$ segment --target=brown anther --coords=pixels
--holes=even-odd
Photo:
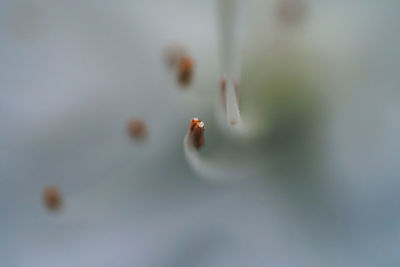
[[[177,79],[181,86],[188,86],[192,81],[194,69],[194,60],[189,56],[182,56],[184,57],[180,58],[177,70]]]
[[[300,23],[304,19],[306,15],[307,9],[306,3],[302,0],[279,0],[277,8],[277,17],[279,21],[283,24],[287,26],[293,26]]]
[[[190,140],[193,146],[197,149],[199,149],[203,147],[204,143],[204,134],[205,126],[203,122],[197,118],[193,118],[191,121],[189,130],[189,134]]]
[[[57,211],[61,208],[62,204],[62,199],[61,195],[59,191],[56,187],[52,186],[49,186],[45,188],[43,194],[43,200],[46,207],[51,211]]]
[[[142,119],[134,118],[130,120],[129,120],[127,124],[127,130],[130,137],[136,140],[142,140],[147,137],[147,126],[145,122]]]
[[[225,111],[226,109],[226,78],[224,75],[221,79],[220,86],[220,100]]]
[[[233,83],[235,92],[236,99],[238,106],[239,104],[239,82],[234,78],[232,78]]]
[[[220,85],[220,89],[223,90],[227,89],[226,88],[226,78],[224,75],[221,79]]]

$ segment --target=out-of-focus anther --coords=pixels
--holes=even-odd
[[[226,90],[226,76],[225,75],[221,78],[220,89],[222,90]]]
[[[239,82],[234,78],[232,78],[233,83],[234,87],[235,94],[236,98],[237,105],[239,105]]]
[[[167,46],[164,52],[164,58],[167,66],[175,71],[176,71],[176,79],[178,83],[181,87],[185,87],[189,86],[192,82],[194,74],[195,62],[194,60],[183,46],[179,44],[172,44]]]
[[[280,23],[286,26],[295,26],[303,21],[307,14],[307,4],[305,0],[278,0],[276,10],[277,18]]]
[[[220,87],[220,100],[224,111],[226,112],[226,77],[225,75],[221,78]]]
[[[62,199],[61,195],[59,191],[56,187],[52,186],[48,186],[44,189],[43,194],[43,199],[44,203],[48,210],[53,211],[57,211],[61,208],[62,204]]]
[[[175,69],[179,62],[182,57],[187,55],[188,54],[186,50],[182,45],[178,43],[174,43],[167,46],[164,51],[163,55],[166,65],[170,68],[171,68]]]
[[[198,150],[202,148],[204,145],[204,136],[205,124],[197,118],[193,118],[191,121],[188,134],[189,134],[189,139],[190,141],[192,146]]]
[[[178,67],[177,70],[177,80],[181,86],[185,87],[191,84],[191,83],[193,79],[194,65],[194,60],[189,56],[183,56],[179,61]]]
[[[148,131],[147,126],[144,120],[137,118],[133,118],[129,120],[127,124],[127,131],[130,137],[135,140],[142,140],[146,138],[148,134]]]

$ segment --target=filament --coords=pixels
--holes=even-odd
[[[219,0],[218,5],[220,16],[220,39],[221,72],[225,77],[226,80],[224,94],[224,101],[226,116],[226,118],[230,125],[234,126],[240,124],[240,114],[238,96],[238,90],[234,87],[240,77],[240,58],[241,40],[243,29],[242,30],[243,25],[244,3],[240,0]]]
[[[191,168],[201,177],[213,182],[222,181],[232,181],[236,179],[241,179],[245,177],[250,177],[255,176],[257,169],[253,166],[248,166],[238,165],[226,163],[222,163],[209,158],[205,158],[199,151],[204,144],[204,131],[197,132],[202,134],[200,139],[196,139],[200,137],[193,134],[193,124],[201,124],[197,126],[204,130],[204,123],[196,118],[194,118],[191,122],[189,129],[184,138],[184,142],[183,146],[186,159]],[[197,141],[201,140],[200,143]]]

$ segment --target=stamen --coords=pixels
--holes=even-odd
[[[56,187],[53,186],[49,186],[45,188],[43,194],[43,200],[46,207],[51,211],[57,211],[61,208],[62,204],[62,200],[61,195],[59,191]]]
[[[234,78],[232,78],[233,83],[234,87],[235,94],[237,102],[238,106],[239,104],[239,85],[238,81]]]
[[[238,103],[238,89],[235,89],[233,82],[234,77],[239,77],[240,71],[240,51],[244,8],[242,0],[219,0],[220,20],[220,48],[222,73],[225,73],[226,77],[225,104],[226,102],[226,115],[228,122],[232,125],[238,124],[240,120],[240,115]]]
[[[184,151],[187,161],[193,170],[201,176],[205,178],[212,179],[216,178],[226,174],[224,172],[220,172],[217,168],[213,168],[206,160],[201,157],[199,150],[204,144],[204,130],[205,128],[204,123],[197,118],[193,118],[190,123],[189,129],[184,139]]]
[[[221,80],[220,87],[220,100],[223,108],[226,113],[226,78],[224,75]]]
[[[129,120],[127,124],[127,130],[130,137],[134,140],[142,140],[146,138],[148,134],[147,126],[144,120],[137,118],[133,118]]]
[[[204,123],[197,118],[193,118],[190,123],[189,129],[184,139],[184,151],[187,161],[193,170],[200,176],[206,179],[214,182],[221,181],[230,181],[250,176],[258,170],[252,166],[245,166],[241,165],[236,167],[235,164],[217,161],[204,158],[198,150],[204,146],[204,133],[205,127]]]
[[[188,86],[192,82],[194,69],[194,60],[189,56],[183,56],[179,61],[179,63],[177,71],[177,79],[180,85],[184,87]]]
[[[189,132],[190,141],[194,148],[195,148],[198,150],[202,148],[204,144],[204,133],[205,127],[204,123],[197,118],[193,118],[190,125]]]
[[[194,60],[187,51],[181,44],[171,44],[165,48],[163,55],[167,66],[175,71],[176,71],[176,78],[178,83],[181,87],[185,87],[189,86],[192,82],[194,74],[195,62]]]

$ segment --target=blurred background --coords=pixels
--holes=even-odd
[[[400,265],[400,90],[400,4],[398,0],[289,0],[243,1],[230,13],[233,1],[215,0],[97,1],[0,0],[0,266],[396,266]],[[240,67],[240,109],[246,134],[237,136],[220,118],[220,86],[223,69],[224,51],[230,47],[224,38],[226,16],[232,16],[237,23],[231,27],[240,33],[232,56]],[[198,152],[203,164],[197,167],[184,153],[183,140],[193,117],[198,117],[206,123],[204,148]],[[170,47],[182,48],[192,61],[192,75],[187,85],[180,83],[178,70],[164,64]],[[57,188],[56,196],[42,195],[49,186]],[[132,117],[142,125],[131,128]]]

